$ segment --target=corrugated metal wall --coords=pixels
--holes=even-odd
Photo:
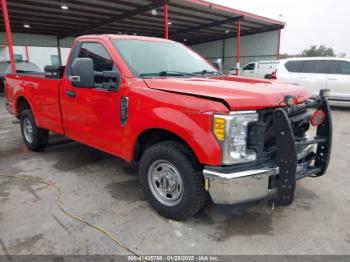
[[[252,61],[267,60],[275,60],[278,47],[278,31],[269,32],[253,35],[245,36],[241,37],[241,64],[242,66]],[[224,65],[224,70],[227,71],[235,68],[236,54],[236,38],[231,38],[224,40],[220,40],[190,46],[207,59],[212,60],[219,58],[223,59]],[[27,46],[50,47],[57,47],[57,36],[30,34],[13,33],[14,46]],[[70,37],[60,40],[60,46],[70,48],[75,38]],[[6,36],[4,32],[0,32],[0,45],[7,45]],[[224,46],[225,48],[225,55],[224,52]]]
[[[15,46],[30,46],[51,47],[57,47],[57,40],[56,36],[49,35],[29,34],[17,33],[13,33],[12,35],[13,41]],[[70,48],[74,40],[74,38],[70,37],[60,40],[60,46]],[[0,32],[0,45],[5,45],[7,44],[6,33],[2,32]]]
[[[277,56],[278,44],[278,31],[269,32],[252,35],[245,36],[241,37],[241,65],[243,66],[248,63],[253,61],[268,60],[275,60]],[[228,38],[230,39],[214,41],[190,46],[193,49],[209,60],[214,60],[218,58],[223,59],[224,65],[224,70],[227,71],[235,67],[236,55],[236,38]],[[225,56],[223,53],[223,48],[225,45]]]
[[[215,41],[199,44],[195,45],[191,45],[190,47],[203,56],[208,59],[224,58],[223,57],[223,50],[224,40],[217,40],[219,41]]]

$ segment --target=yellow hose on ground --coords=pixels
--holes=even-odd
[[[68,211],[66,211],[62,205],[61,197],[62,195],[60,187],[55,184],[57,183],[52,182],[48,182],[41,180],[34,179],[27,177],[22,176],[10,175],[0,174],[0,177],[4,177],[21,180],[29,182],[32,182],[44,184],[50,187],[55,188],[57,193],[56,196],[56,205],[65,215],[86,225],[100,232],[109,238],[116,244],[120,247],[134,255],[140,257],[140,255],[139,255],[128,247],[122,242],[106,230],[101,227],[98,226],[93,224],[82,218],[73,214]]]

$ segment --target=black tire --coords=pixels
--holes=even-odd
[[[47,146],[49,138],[49,134],[48,130],[42,129],[37,127],[34,117],[31,110],[27,109],[22,112],[20,116],[21,124],[21,129],[22,137],[24,142],[28,148],[29,149],[36,152],[41,151]],[[26,121],[29,121],[32,127],[32,137],[31,141],[27,139],[25,134],[24,131],[24,125]]]
[[[0,93],[4,93],[4,80],[2,79],[0,79]]]
[[[272,75],[273,74],[267,74],[263,77],[266,79],[271,79]]]
[[[202,174],[202,171],[193,154],[187,147],[177,142],[171,141],[164,141],[156,144],[148,148],[144,153],[141,159],[139,167],[139,174],[145,196],[153,208],[162,215],[168,218],[176,220],[184,220],[194,215],[204,206],[208,199],[208,194],[204,188],[204,178]],[[176,205],[170,206],[166,205],[159,201],[151,189],[148,181],[149,171],[153,163],[162,160],[166,161],[174,166],[178,171],[182,180],[183,190],[182,197]]]

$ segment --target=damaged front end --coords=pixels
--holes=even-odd
[[[297,180],[307,177],[316,177],[325,174],[330,159],[332,140],[332,123],[330,106],[323,92],[319,96],[307,100],[302,103],[294,105],[286,99],[286,107],[256,111],[259,115],[258,121],[249,123],[246,141],[247,149],[256,152],[256,160],[246,163],[217,167],[206,166],[203,171],[206,182],[206,186],[214,202],[218,204],[235,204],[253,201],[269,197],[271,202],[275,205],[288,205],[292,203]],[[315,134],[311,139],[308,135],[310,126],[316,126]]]

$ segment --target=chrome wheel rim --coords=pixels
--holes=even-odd
[[[23,130],[24,136],[26,140],[28,143],[32,143],[33,141],[33,126],[31,122],[27,117],[25,120],[24,118],[23,125]]]
[[[182,200],[184,190],[183,183],[181,176],[179,172],[174,165],[169,162],[165,160],[156,160],[150,167],[148,173],[148,183],[152,193],[157,200],[163,204],[167,206],[173,206],[178,204]]]

